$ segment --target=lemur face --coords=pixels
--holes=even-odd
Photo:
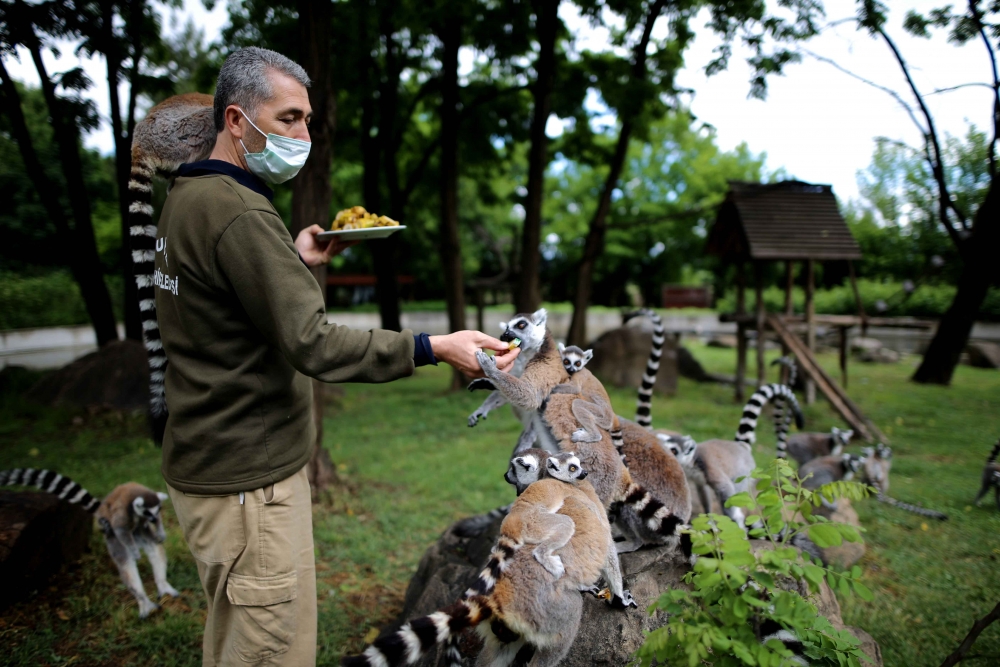
[[[539,478],[539,467],[540,462],[536,456],[532,454],[526,454],[526,455],[515,457],[511,460],[505,479],[508,483],[515,485],[520,490],[525,488]]]
[[[592,350],[583,350],[577,346],[564,347],[560,342],[559,348],[563,364],[567,372],[571,375],[582,369],[592,358],[593,354]]]
[[[835,444],[839,444],[843,446],[848,446],[851,438],[853,437],[853,430],[843,430],[835,427],[830,430]]]
[[[167,538],[161,519],[162,500],[166,498],[166,494],[159,493],[155,497],[137,496],[132,503],[133,514],[136,520],[136,528],[145,527],[156,541],[162,543]]]
[[[880,443],[875,450],[868,448],[864,449],[865,456],[862,461],[864,481],[873,486],[881,493],[886,494],[889,489],[889,472],[891,468],[891,449]]]
[[[656,435],[664,447],[683,465],[690,465],[693,460],[697,445],[694,439],[689,436],[672,436],[658,432]]]
[[[572,482],[586,479],[587,473],[583,468],[579,458],[572,452],[565,452],[549,457],[546,462],[546,467],[550,476],[561,481],[568,482]]]
[[[517,338],[521,340],[521,349],[536,349],[540,347],[545,337],[545,327],[547,319],[547,311],[543,308],[530,314],[517,314],[508,322],[501,322],[500,327],[503,331],[500,337],[500,341],[510,342]]]

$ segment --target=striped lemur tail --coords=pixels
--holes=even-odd
[[[626,321],[638,316],[649,317],[653,324],[653,334],[650,354],[638,393],[635,422],[646,428],[651,428],[652,423],[651,416],[651,401],[662,354],[662,349],[665,339],[665,332],[662,320],[658,314],[651,309],[643,309],[626,315]]]
[[[68,477],[48,470],[27,468],[0,471],[0,486],[33,486],[71,504],[77,505],[89,513],[95,514],[101,503],[101,499],[93,496],[85,489]]]
[[[1000,438],[997,442],[993,447],[989,456],[986,462],[987,465],[991,464],[997,461],[998,457],[1000,454]]]
[[[908,511],[919,515],[943,521],[948,519],[947,515],[939,512],[900,501],[879,492],[877,497],[879,501],[900,509]]]
[[[476,626],[494,616],[493,601],[488,597],[477,595],[470,598],[461,600],[446,608],[429,615],[409,621],[397,631],[375,640],[361,655],[345,657],[340,663],[346,667],[395,667],[401,665],[412,665],[418,662],[422,656],[440,643],[449,642],[449,656],[453,645],[451,640],[467,628]]]
[[[658,499],[641,485],[631,481],[626,489],[624,496],[621,502],[623,506],[631,508],[640,518],[647,529],[664,537],[676,536],[678,530],[684,523],[682,519],[673,513]],[[683,543],[682,548],[687,549],[687,545]]]
[[[149,415],[154,441],[158,444],[162,444],[167,418],[167,408],[165,398],[164,375],[166,370],[167,358],[162,346],[160,332],[156,316],[154,270],[157,228],[153,221],[152,192],[152,179],[157,170],[156,162],[141,151],[134,149],[132,153],[132,163],[129,185],[129,222],[133,271],[136,282],[144,344],[147,351],[150,376],[150,411]]]
[[[773,420],[775,429],[777,458],[787,458],[787,440],[792,414],[785,411],[785,400],[776,397],[773,404]],[[774,360],[771,365],[782,365],[788,368],[788,379],[785,384],[793,390],[797,376],[797,365],[793,356],[787,355]]]
[[[745,406],[739,424],[735,440],[751,445],[755,442],[757,422],[764,405],[769,401],[777,397],[785,400],[791,408],[798,428],[803,428],[803,417],[797,399],[789,386],[776,383],[761,386],[750,398]],[[778,456],[784,457],[783,441],[779,436],[778,444],[779,448]]]

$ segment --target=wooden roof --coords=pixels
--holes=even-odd
[[[759,260],[844,260],[861,258],[861,251],[839,211],[831,186],[810,184],[798,181],[787,181],[771,184],[746,183],[732,181],[726,198],[720,206],[715,223],[708,235],[707,250],[728,260],[754,259]]]

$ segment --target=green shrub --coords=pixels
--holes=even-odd
[[[693,590],[668,590],[650,608],[650,613],[659,610],[669,613],[668,624],[651,632],[636,655],[642,667],[647,667],[655,659],[658,664],[770,667],[793,664],[791,652],[780,642],[770,639],[765,645],[759,641],[753,626],[770,619],[797,636],[810,665],[834,665],[859,667],[867,657],[860,651],[858,639],[846,630],[836,630],[816,609],[814,605],[786,585],[790,579],[805,583],[814,594],[824,581],[845,596],[853,590],[861,599],[872,600],[872,594],[860,580],[860,567],[840,573],[807,560],[795,547],[785,546],[796,534],[806,534],[821,549],[841,544],[843,540],[858,542],[862,539],[854,527],[833,523],[811,513],[822,501],[843,497],[858,499],[868,496],[869,488],[855,482],[834,482],[813,491],[804,488],[788,463],[778,458],[765,469],[754,470],[758,493],[755,498],[744,492],[730,497],[725,506],[746,508],[751,537],[768,538],[775,546],[754,551],[742,527],[724,515],[708,514],[694,518],[689,532],[697,562],[684,579]],[[801,522],[786,518],[802,516]]]
[[[68,271],[57,271],[48,274],[28,276],[7,272],[0,273],[0,330],[57,326],[88,324],[90,320],[77,283]],[[106,276],[105,281],[108,287],[116,317],[120,322],[123,284],[121,276]]]
[[[920,285],[907,298],[901,283],[885,283],[868,280],[858,280],[858,287],[866,314],[870,316],[906,316],[932,318],[939,318],[947,311],[954,297],[956,288],[950,285]],[[847,315],[857,314],[857,306],[853,291],[848,283],[832,288],[815,291],[815,311],[820,314]],[[988,292],[977,319],[988,321],[1000,321],[1000,289],[991,288]],[[765,307],[772,312],[783,312],[785,301],[784,290],[774,285],[764,290]],[[716,309],[720,312],[733,312],[735,308],[735,291],[731,290],[716,302]],[[793,310],[800,314],[804,312],[805,297],[803,288],[796,287],[793,291]],[[756,305],[756,294],[751,290],[746,293],[748,311],[752,312]],[[884,302],[887,308],[881,312],[877,306],[878,301]]]

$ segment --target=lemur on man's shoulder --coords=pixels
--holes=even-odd
[[[559,450],[576,452],[589,472],[589,478],[607,510],[620,503],[623,510],[635,509],[634,521],[625,521],[617,527],[632,534],[626,544],[662,544],[676,539],[677,530],[689,517],[689,504],[667,506],[634,480],[622,461],[619,449],[608,431],[601,429],[598,440],[579,439],[583,426],[577,415],[581,406],[573,402],[590,403],[614,416],[607,394],[600,382],[585,368],[575,373],[570,380],[551,336],[547,336],[546,341],[526,367],[520,379],[498,372],[492,358],[480,352],[477,357],[486,375],[512,404],[535,413],[535,429],[543,443],[553,443]],[[562,383],[578,386],[587,400],[577,399],[572,391],[552,391]],[[644,430],[644,437],[656,438]]]
[[[982,499],[992,487],[994,489],[996,502],[998,509],[1000,509],[1000,465],[997,461],[1000,450],[1000,439],[993,447],[984,467],[982,475],[982,483],[981,488],[974,502],[978,507]]]
[[[360,655],[344,658],[342,665],[389,667],[414,664],[436,645],[447,642],[451,664],[458,664],[457,636],[468,627],[475,627],[485,643],[476,664],[503,667],[512,663],[518,655],[532,654],[530,664],[547,667],[559,664],[572,646],[579,628],[583,604],[580,592],[592,589],[612,560],[617,564],[607,520],[600,501],[582,478],[587,475],[572,455],[552,456],[534,449],[527,456],[548,456],[544,467],[552,477],[531,482],[515,502],[501,529],[501,535],[492,555],[501,559],[482,573],[477,586],[456,603],[431,615],[408,621],[400,630],[378,639]],[[520,547],[533,541],[540,526],[547,539],[552,539],[551,526],[556,526],[562,545],[556,550],[563,569],[556,575],[537,554]]]
[[[116,487],[102,500],[94,497],[85,489],[69,478],[49,470],[29,469],[0,470],[0,486],[16,485],[36,487],[95,516],[103,534],[109,554],[115,563],[123,583],[139,604],[139,618],[144,618],[160,607],[148,598],[138,572],[137,563],[144,551],[149,560],[159,596],[179,597],[179,593],[166,581],[167,559],[163,543],[166,537],[161,515],[162,503],[168,496],[133,482],[129,482]]]

